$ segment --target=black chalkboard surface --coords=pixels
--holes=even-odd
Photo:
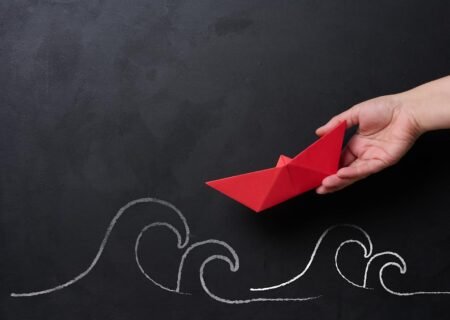
[[[204,181],[273,166],[279,154],[294,155],[315,140],[314,129],[358,101],[405,90],[450,73],[449,1],[381,0],[376,1],[136,0],[4,0],[0,8],[0,319],[393,319],[448,319],[450,306],[450,220],[449,216],[450,132],[427,133],[398,165],[340,192],[323,197],[311,192],[258,214],[204,186]]]

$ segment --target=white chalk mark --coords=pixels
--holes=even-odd
[[[216,259],[224,260],[229,263],[232,272],[236,272],[239,268],[239,259],[235,250],[229,245],[226,242],[215,239],[210,239],[194,243],[187,248],[181,257],[178,269],[176,288],[170,288],[159,283],[146,273],[140,262],[139,256],[138,254],[140,241],[144,233],[151,228],[159,226],[167,227],[176,234],[179,244],[181,239],[180,235],[176,228],[169,224],[156,222],[144,227],[137,237],[135,248],[135,256],[136,262],[142,274],[154,284],[166,291],[182,294],[189,294],[191,293],[181,292],[181,283],[183,270],[186,259],[192,250],[206,245],[213,244],[221,246],[228,250],[234,261],[233,263],[228,257],[221,255],[214,255],[206,259],[201,266],[200,271],[200,278],[202,286],[206,293],[212,298],[220,302],[238,304],[245,303],[269,301],[278,301],[282,302],[293,301],[304,301],[314,299],[319,297],[297,298],[258,298],[243,300],[230,300],[221,298],[211,292],[206,285],[203,275],[203,271],[204,265],[210,261]]]
[[[401,265],[401,270],[405,270],[401,273],[406,273],[406,263],[404,259],[398,254],[395,252],[390,251],[386,251],[384,252],[380,252],[371,256],[369,260],[367,261],[364,274],[363,283],[363,287],[367,288],[368,274],[371,265],[374,260],[380,257],[385,256],[392,256],[396,258],[400,261]]]
[[[184,264],[187,257],[192,250],[198,247],[208,244],[216,244],[225,247],[230,253],[237,262],[239,267],[238,257],[234,249],[225,242],[220,240],[212,239],[207,240],[195,243],[191,245],[186,249],[181,258],[178,269],[177,280],[175,288],[170,288],[161,284],[154,279],[147,273],[145,271],[140,262],[139,255],[139,249],[140,241],[144,233],[153,227],[166,227],[170,229],[177,236],[178,244],[178,248],[181,249],[184,247],[181,243],[181,238],[180,234],[176,228],[171,225],[167,223],[159,222],[155,222],[144,227],[139,234],[136,240],[135,245],[135,259],[139,269],[144,276],[154,284],[164,290],[171,292],[183,294],[189,294],[180,291],[182,275]]]
[[[180,294],[190,294],[181,291],[181,283],[184,265],[187,258],[194,249],[205,245],[214,244],[226,248],[234,260],[224,255],[213,255],[204,260],[199,269],[200,280],[203,290],[213,299],[219,302],[230,304],[243,304],[255,302],[283,302],[306,301],[316,299],[321,296],[316,296],[301,298],[255,298],[240,300],[233,300],[222,298],[214,294],[207,286],[204,277],[204,269],[209,262],[216,260],[227,262],[232,272],[236,272],[239,268],[239,259],[235,250],[224,241],[213,239],[206,240],[194,243],[187,247],[190,237],[190,231],[185,217],[175,206],[166,201],[154,198],[148,197],[129,202],[116,213],[109,225],[96,255],[87,269],[72,279],[58,286],[44,290],[25,293],[11,293],[11,297],[28,297],[46,294],[63,289],[82,279],[95,267],[103,252],[112,231],[118,220],[126,210],[135,205],[142,203],[156,203],[167,207],[174,211],[183,223],[184,231],[184,240],[177,228],[167,222],[154,222],[144,227],[137,236],[134,249],[135,260],[141,273],[151,282],[163,290]],[[383,273],[386,268],[393,266],[399,269],[401,274],[405,274],[407,270],[406,262],[398,253],[391,251],[386,251],[373,254],[373,245],[370,237],[367,232],[358,226],[350,224],[342,224],[329,227],[323,232],[316,243],[308,263],[300,273],[289,280],[280,284],[268,287],[249,289],[253,291],[266,291],[276,289],[291,284],[303,276],[309,270],[321,244],[329,232],[339,227],[347,227],[355,229],[361,232],[367,241],[367,246],[359,240],[349,239],[340,243],[336,250],[334,258],[335,266],[338,273],[346,282],[356,287],[364,289],[372,289],[367,287],[368,274],[373,261],[381,256],[391,256],[399,260],[385,263],[379,270],[379,280],[381,285],[388,293],[398,296],[431,295],[450,295],[450,291],[427,291],[399,292],[391,289],[384,283]],[[168,287],[153,279],[143,268],[139,258],[139,246],[144,233],[154,227],[165,227],[174,233],[177,239],[177,249],[185,249],[179,263],[175,288]],[[357,244],[363,249],[366,262],[362,284],[358,284],[345,276],[339,266],[338,259],[341,249],[348,244]]]
[[[175,289],[173,289],[165,286],[161,284],[155,280],[149,275],[145,271],[140,262],[138,251],[141,239],[144,233],[150,228],[160,226],[169,228],[173,232],[174,232],[177,237],[177,248],[182,249],[183,245],[181,242],[181,236],[177,229],[170,224],[162,222],[156,222],[151,224],[150,224],[143,228],[139,234],[136,240],[135,245],[135,260],[137,264],[139,269],[144,276],[154,284],[164,290],[177,293],[185,294],[179,291],[179,286],[178,281]]]
[[[406,262],[398,253],[391,251],[380,252],[373,255],[373,245],[370,237],[366,231],[356,225],[346,224],[332,226],[325,230],[317,241],[311,256],[306,266],[298,275],[283,283],[274,286],[263,288],[251,288],[250,291],[263,291],[275,289],[289,284],[299,279],[308,271],[323,240],[328,233],[335,228],[344,226],[354,228],[360,231],[365,237],[368,243],[368,249],[360,240],[351,239],[341,242],[335,253],[335,266],[338,273],[346,282],[356,287],[364,289],[372,289],[367,286],[368,274],[373,261],[382,256],[392,256],[398,259],[400,262],[388,262],[381,267],[379,271],[379,280],[382,286],[388,293],[399,296],[428,295],[450,295],[450,291],[426,291],[404,292],[398,292],[388,288],[383,279],[383,271],[390,266],[394,266],[398,268],[401,274],[405,274],[407,270]],[[349,279],[342,271],[339,266],[338,259],[341,249],[346,245],[352,243],[357,244],[364,250],[364,258],[369,260],[366,263],[362,284],[359,284]]]
[[[237,254],[233,248],[226,243],[226,242],[214,239],[210,239],[204,241],[198,242],[193,244],[187,248],[181,259],[178,271],[177,282],[177,289],[179,292],[181,284],[182,274],[182,273],[185,261],[189,253],[194,249],[201,246],[208,244],[217,244],[217,245],[225,247],[230,253],[235,261],[236,269],[236,270],[239,269],[239,259]]]
[[[306,301],[316,299],[320,297],[320,296],[300,298],[256,298],[240,300],[233,300],[222,298],[216,295],[210,291],[206,284],[204,277],[204,269],[206,265],[210,262],[214,260],[220,260],[224,261],[228,263],[232,272],[236,272],[239,267],[238,259],[234,264],[228,257],[221,255],[214,255],[207,258],[202,264],[200,268],[200,280],[202,287],[207,294],[213,299],[219,302],[229,304],[244,304],[256,302],[295,302]]]
[[[364,251],[364,256],[367,260],[368,254],[367,249],[364,245],[363,243],[358,240],[351,239],[345,241],[340,244],[336,251],[335,256],[335,266],[337,271],[342,278],[350,284],[356,287],[366,289],[371,289],[366,287],[366,283],[365,279],[362,285],[356,283],[347,278],[343,273],[339,267],[338,260],[338,258],[341,248],[347,244],[354,243],[355,243],[362,247]],[[366,277],[367,270],[367,268],[366,271],[364,280]]]
[[[348,227],[353,228],[359,231],[364,235],[368,242],[368,250],[360,241],[359,244],[364,248],[364,257],[367,258],[372,255],[373,247],[370,237],[367,232],[360,227],[355,225],[349,224],[338,224],[340,225],[335,225],[328,228],[324,231],[317,241],[309,260],[307,264],[304,268],[299,274],[288,280],[282,283],[275,285],[267,287],[257,288],[250,288],[250,291],[266,291],[280,288],[294,282],[306,274],[310,267],[323,240],[329,232],[339,227]],[[350,282],[348,283],[354,284],[345,277],[344,279]],[[342,274],[338,268],[339,274],[343,275]]]
[[[282,302],[291,301],[304,301],[314,299],[319,297],[297,298],[258,298],[243,300],[231,300],[223,299],[213,294],[207,287],[203,277],[203,270],[205,265],[211,260],[218,259],[228,262],[233,272],[239,270],[239,259],[237,254],[233,248],[224,241],[213,239],[197,242],[186,248],[180,260],[177,277],[176,288],[171,288],[166,286],[153,279],[143,268],[139,258],[139,250],[140,242],[145,232],[154,227],[163,227],[168,229],[176,235],[178,249],[183,249],[188,245],[190,236],[190,231],[185,217],[177,208],[168,202],[150,197],[135,200],[128,203],[119,210],[113,218],[108,227],[98,251],[88,268],[73,279],[55,287],[44,290],[26,293],[11,293],[11,297],[29,297],[46,294],[63,289],[82,279],[93,269],[100,258],[103,252],[112,231],[118,220],[126,210],[135,205],[141,203],[156,203],[170,208],[176,213],[182,222],[185,230],[185,239],[183,240],[181,235],[177,228],[170,224],[165,222],[154,222],[144,227],[137,236],[134,249],[135,256],[135,260],[139,269],[144,276],[155,285],[166,291],[182,294],[189,294],[180,291],[183,268],[187,257],[192,250],[199,247],[210,244],[215,244],[223,247],[228,250],[233,258],[234,264],[228,257],[221,255],[214,255],[205,260],[200,268],[200,276],[202,287],[209,296],[220,302],[237,304],[242,303],[269,301],[278,301]]]
[[[390,251],[386,251],[373,256],[369,261],[366,267],[366,271],[364,281],[367,282],[367,273],[369,269],[370,263],[377,257],[387,255],[391,255],[399,259],[400,263],[391,261],[386,263],[380,268],[379,273],[379,280],[382,287],[388,292],[393,295],[405,297],[409,296],[422,295],[450,295],[450,291],[423,291],[405,292],[401,292],[395,291],[389,288],[385,283],[383,277],[383,273],[386,268],[392,266],[398,268],[401,274],[406,274],[407,270],[407,266],[405,261],[398,253]]]
[[[111,233],[118,220],[123,214],[126,210],[135,205],[142,203],[156,203],[167,207],[173,210],[179,217],[183,223],[185,230],[185,241],[180,244],[181,248],[185,247],[189,241],[189,228],[187,224],[186,220],[182,214],[175,206],[170,203],[166,201],[154,198],[149,197],[145,198],[137,199],[128,203],[120,209],[113,218],[109,225],[96,255],[87,269],[74,278],[60,285],[44,290],[32,292],[24,293],[11,293],[11,297],[27,297],[36,296],[53,292],[63,289],[75,283],[83,278],[94,268],[101,256],[103,252],[108,240]]]

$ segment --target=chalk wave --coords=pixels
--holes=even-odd
[[[355,287],[363,289],[373,289],[368,286],[368,275],[371,267],[376,259],[383,257],[389,257],[394,260],[383,264],[379,270],[378,279],[383,289],[390,294],[398,296],[431,295],[449,295],[450,291],[397,291],[390,288],[386,283],[383,277],[383,274],[386,268],[391,267],[397,268],[401,274],[406,274],[407,270],[407,266],[403,257],[397,253],[392,251],[386,251],[374,253],[374,247],[371,239],[369,235],[365,230],[358,226],[350,224],[339,224],[327,228],[319,237],[313,249],[311,256],[303,269],[298,274],[283,282],[271,286],[263,287],[250,288],[250,291],[268,291],[280,288],[292,284],[300,279],[308,272],[325,237],[332,231],[338,228],[347,228],[354,229],[360,232],[365,240],[366,244],[359,240],[355,239],[349,239],[339,243],[334,256],[334,263],[337,273],[348,283]],[[344,273],[339,265],[339,258],[342,248],[350,244],[356,244],[362,248],[363,252],[363,256],[366,261],[365,265],[363,278],[360,284],[349,279]]]
[[[170,203],[160,199],[147,197],[131,201],[119,209],[111,221],[107,229],[96,255],[88,267],[82,272],[73,278],[61,284],[47,289],[36,291],[17,293],[16,292],[10,293],[11,297],[30,297],[48,294],[64,289],[79,281],[89,274],[98,262],[107,244],[113,230],[118,221],[128,209],[138,204],[153,203],[161,205],[166,207],[176,214],[183,226],[183,230],[182,234],[175,226],[166,222],[154,222],[146,226],[141,230],[136,239],[134,248],[135,260],[139,270],[144,276],[148,280],[155,285],[164,290],[178,294],[190,294],[181,290],[181,283],[185,262],[189,254],[197,248],[207,245],[216,245],[225,248],[230,255],[230,257],[223,255],[213,255],[205,259],[200,267],[199,274],[199,278],[202,287],[206,294],[213,299],[219,302],[230,304],[242,304],[256,302],[278,302],[305,301],[319,298],[315,296],[300,298],[266,298],[230,299],[224,298],[212,292],[207,285],[204,274],[205,269],[207,264],[214,260],[226,262],[230,266],[230,271],[235,272],[239,270],[239,258],[236,252],[230,245],[223,241],[215,239],[212,239],[196,242],[189,245],[190,239],[190,230],[186,219],[180,210]],[[179,263],[176,285],[172,288],[157,281],[153,276],[146,272],[141,263],[139,251],[141,240],[145,233],[153,228],[166,228],[176,236],[177,240],[177,248],[184,250]]]
[[[147,225],[140,231],[136,239],[134,249],[135,261],[139,270],[148,281],[163,290],[179,294],[191,294],[187,291],[181,290],[181,285],[183,277],[183,272],[186,260],[191,253],[201,247],[212,245],[224,249],[228,255],[216,254],[207,257],[201,264],[199,268],[199,280],[204,291],[209,297],[219,302],[229,304],[243,304],[257,302],[295,302],[313,300],[321,296],[315,296],[294,298],[278,297],[274,298],[252,297],[245,299],[234,299],[222,297],[216,294],[209,288],[205,279],[205,270],[208,264],[214,261],[225,262],[231,272],[237,272],[239,268],[239,258],[235,250],[230,245],[223,241],[215,239],[211,239],[190,243],[190,230],[186,218],[180,210],[169,202],[155,198],[147,197],[131,201],[119,209],[109,224],[103,239],[95,256],[87,268],[73,278],[59,285],[44,290],[16,293],[10,293],[11,297],[30,297],[48,294],[64,289],[79,281],[92,271],[101,257],[116,224],[129,208],[139,204],[157,204],[168,208],[178,218],[182,226],[182,233],[171,223],[158,221]],[[268,291],[274,290],[293,284],[298,281],[309,271],[324,240],[335,229],[350,229],[355,230],[361,235],[362,239],[348,239],[339,243],[334,254],[334,265],[339,276],[352,286],[363,289],[371,289],[368,285],[368,275],[375,260],[383,258],[391,258],[381,266],[378,273],[378,280],[382,288],[390,294],[402,297],[420,295],[449,295],[450,291],[397,291],[387,285],[383,276],[385,269],[395,267],[402,274],[406,274],[407,268],[404,258],[394,251],[386,251],[374,253],[374,246],[368,233],[359,226],[351,224],[339,224],[327,228],[319,237],[306,264],[299,273],[285,281],[270,286],[249,288],[251,292]],[[177,240],[177,247],[182,253],[178,263],[178,270],[175,285],[171,287],[157,281],[142,265],[140,257],[140,246],[143,236],[155,228],[164,228],[173,233]],[[350,279],[343,271],[339,264],[339,259],[342,248],[351,244],[355,244],[362,248],[365,265],[363,278],[358,282]]]

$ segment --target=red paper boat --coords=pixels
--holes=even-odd
[[[339,125],[330,132],[319,139],[292,159],[281,154],[275,167],[220,179],[206,182],[207,185],[248,207],[257,212],[259,212],[319,186],[324,178],[336,172],[339,166],[339,160],[346,126],[345,122]]]

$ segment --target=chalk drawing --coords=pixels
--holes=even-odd
[[[106,246],[114,227],[121,216],[130,208],[136,205],[154,203],[169,208],[179,219],[183,227],[182,233],[174,226],[166,222],[154,222],[145,226],[137,236],[134,248],[135,261],[139,270],[147,280],[161,289],[178,294],[191,294],[181,290],[185,262],[190,253],[203,246],[216,246],[226,250],[230,256],[215,254],[210,256],[203,261],[199,269],[199,278],[202,288],[208,296],[218,302],[229,304],[244,304],[256,302],[296,302],[307,301],[319,298],[321,295],[294,298],[284,297],[267,298],[263,297],[252,297],[245,299],[238,299],[224,298],[212,292],[205,279],[205,270],[207,265],[214,261],[219,261],[227,263],[231,272],[237,272],[239,268],[239,258],[235,250],[230,245],[223,241],[215,239],[210,239],[189,244],[190,240],[190,230],[186,219],[180,210],[169,202],[155,198],[147,197],[131,201],[119,209],[109,224],[99,248],[94,258],[86,269],[73,278],[59,285],[43,290],[18,293],[12,292],[10,297],[30,297],[47,294],[64,289],[79,281],[92,271],[99,260]],[[373,289],[368,287],[368,275],[373,262],[381,257],[389,257],[394,260],[384,263],[378,273],[378,279],[383,289],[390,294],[403,297],[418,295],[449,295],[450,291],[396,291],[387,286],[383,277],[383,273],[387,267],[396,267],[403,275],[407,270],[406,262],[398,253],[391,251],[386,251],[375,253],[372,241],[368,233],[359,226],[351,224],[340,224],[329,227],[320,235],[306,264],[298,274],[283,282],[270,286],[249,288],[251,292],[268,291],[275,290],[290,285],[298,281],[310,270],[318,251],[327,235],[332,231],[338,228],[344,228],[356,230],[362,235],[363,241],[356,239],[347,239],[339,244],[334,255],[334,265],[339,276],[352,286],[363,289]],[[182,250],[182,255],[178,262],[178,270],[174,286],[170,287],[159,282],[145,270],[141,263],[139,249],[144,234],[154,228],[164,228],[173,233],[176,237],[178,249]],[[342,247],[356,243],[363,251],[363,258],[365,262],[364,276],[360,283],[351,280],[344,273],[339,265],[339,258]]]
[[[282,283],[275,285],[267,287],[257,288],[250,288],[250,291],[267,291],[279,288],[290,284],[296,281],[305,275],[310,268],[313,262],[319,248],[324,239],[329,233],[331,231],[339,227],[346,227],[353,228],[361,232],[365,237],[368,242],[368,248],[361,242],[357,240],[352,240],[352,242],[359,244],[363,248],[364,252],[364,257],[369,257],[372,253],[373,249],[372,242],[368,234],[361,228],[355,225],[347,224],[341,224],[339,225],[335,225],[328,228],[321,235],[316,243],[308,262],[302,271],[298,274],[292,278]],[[337,267],[339,273],[345,280],[350,281],[345,277],[343,276],[339,268]],[[338,248],[337,255],[340,248],[344,243]]]
[[[217,245],[226,249],[232,257],[233,261],[223,255],[214,255],[206,259],[201,266],[199,272],[201,284],[205,292],[213,299],[219,302],[231,304],[239,304],[255,302],[266,302],[270,301],[277,302],[305,301],[314,299],[319,297],[291,298],[253,298],[242,300],[235,300],[222,298],[212,292],[207,286],[203,275],[206,264],[213,260],[221,260],[228,263],[232,272],[238,271],[239,267],[239,259],[235,250],[225,242],[220,240],[212,239],[197,242],[188,246],[190,238],[190,230],[186,219],[180,210],[176,208],[173,204],[163,200],[148,197],[135,200],[128,203],[119,210],[110,222],[97,253],[88,268],[70,280],[54,287],[44,290],[21,293],[11,293],[11,297],[30,297],[47,294],[66,288],[85,277],[95,266],[99,260],[104,250],[113,229],[120,217],[130,208],[135,205],[145,203],[155,203],[167,207],[177,214],[183,225],[184,229],[184,239],[176,227],[166,222],[154,222],[144,227],[137,236],[134,249],[136,265],[145,278],[163,290],[179,294],[188,294],[190,293],[181,291],[181,284],[183,269],[187,257],[196,248],[207,245]],[[174,233],[177,239],[177,249],[185,249],[179,263],[177,278],[175,287],[171,288],[158,282],[143,268],[139,258],[139,248],[141,240],[144,234],[152,228],[156,227],[165,228]]]
[[[367,242],[367,246],[361,241],[354,239],[346,240],[340,243],[335,252],[334,261],[337,272],[346,282],[356,287],[364,289],[373,289],[367,286],[367,280],[369,271],[373,261],[382,256],[390,256],[398,260],[398,262],[392,261],[386,263],[379,269],[379,281],[384,290],[391,294],[399,296],[428,295],[446,295],[450,294],[450,291],[424,291],[402,292],[395,291],[389,288],[385,283],[383,277],[384,270],[388,267],[395,267],[399,269],[401,274],[405,274],[407,270],[406,262],[398,253],[391,251],[386,251],[373,254],[373,244],[369,235],[365,230],[358,226],[350,224],[342,224],[329,227],[323,232],[317,241],[306,266],[295,276],[288,280],[278,284],[266,287],[254,288],[250,288],[250,291],[267,291],[277,289],[290,284],[298,280],[305,275],[310,268],[313,262],[318,250],[324,239],[332,230],[342,227],[346,227],[356,229],[362,233]],[[360,285],[346,277],[339,266],[338,259],[341,249],[347,244],[357,244],[364,250],[364,257],[367,261],[365,267],[364,276]]]

